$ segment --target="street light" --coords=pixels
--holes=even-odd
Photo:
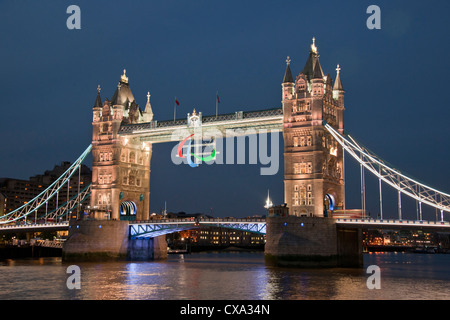
[[[268,194],[265,206],[263,206],[267,209],[271,208],[273,205],[273,204],[270,199],[269,193],[269,189],[268,192]]]

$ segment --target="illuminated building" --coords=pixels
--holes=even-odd
[[[324,75],[319,59],[318,49],[314,37],[310,52],[304,68],[294,80],[290,67],[291,58],[286,59],[287,64],[282,86],[283,123],[285,171],[285,199],[290,215],[299,216],[330,216],[330,211],[344,207],[344,200],[343,150],[323,126],[323,120],[342,133],[344,128],[344,92],[340,77],[340,70],[339,65],[334,83],[330,75]]]
[[[131,91],[125,69],[111,100],[107,99],[102,102],[100,95],[100,87],[92,110],[93,116],[92,154],[93,158],[91,199],[90,206],[96,219],[127,219],[131,217],[138,220],[149,220],[150,175],[150,161],[152,153],[152,145],[144,143],[138,139],[119,137],[118,132],[121,125],[148,122],[154,118],[150,102],[150,94],[147,95],[147,103],[144,110],[139,107]]]
[[[265,244],[265,239],[264,235],[257,234],[250,232],[219,227],[209,227],[207,228],[202,228],[195,230],[197,239],[196,244],[208,246],[208,245],[225,246],[257,246]]]
[[[178,247],[182,247],[187,244],[193,247],[207,248],[236,246],[237,247],[250,247],[261,248],[265,242],[265,235],[250,232],[219,227],[202,227],[197,229],[189,230],[167,235],[167,239],[170,246]]]
[[[0,215],[3,215],[5,213],[5,209],[7,205],[7,199],[6,195],[1,192],[0,193]]]

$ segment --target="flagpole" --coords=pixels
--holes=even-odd
[[[174,121],[175,123],[176,115],[176,101],[177,101],[175,96],[174,105]]]
[[[218,115],[218,92],[217,90],[216,97],[216,119]]]

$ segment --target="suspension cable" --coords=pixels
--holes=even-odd
[[[450,195],[419,182],[403,174],[399,171],[386,165],[381,159],[358,144],[356,142],[353,138],[348,135],[350,141],[344,137],[327,123],[324,120],[323,125],[330,133],[350,155],[374,175],[400,192],[418,201],[420,205],[424,203],[442,211],[450,212]],[[438,202],[438,195],[440,200]]]
[[[43,191],[38,195],[28,202],[20,207],[4,215],[0,216],[0,224],[4,224],[16,221],[27,216],[34,211],[39,209],[41,206],[46,205],[47,208],[47,203],[55,194],[58,196],[60,190],[64,184],[68,182],[71,177],[82,163],[86,157],[90,152],[92,148],[92,145],[89,145],[88,147],[81,155],[62,175]]]

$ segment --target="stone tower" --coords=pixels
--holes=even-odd
[[[330,216],[330,211],[344,207],[344,199],[343,152],[340,146],[327,131],[322,124],[324,120],[342,133],[344,128],[344,92],[339,73],[340,69],[338,64],[336,79],[334,85],[329,74],[324,75],[319,59],[318,51],[314,38],[305,67],[298,75],[294,81],[290,67],[290,58],[286,59],[287,64],[282,86],[283,123],[285,174],[285,202],[289,208],[289,214],[296,216],[314,216],[319,217]]]
[[[97,219],[130,220],[148,220],[149,212],[150,180],[150,163],[152,152],[152,144],[144,143],[137,139],[130,139],[118,136],[118,132],[121,125],[135,123],[148,122],[152,120],[153,114],[150,103],[150,94],[147,95],[147,104],[143,112],[137,104],[129,86],[128,78],[125,69],[116,90],[111,100],[106,99],[102,102],[99,86],[97,97],[93,109],[93,123],[92,150],[93,160],[91,198],[90,206]]]

